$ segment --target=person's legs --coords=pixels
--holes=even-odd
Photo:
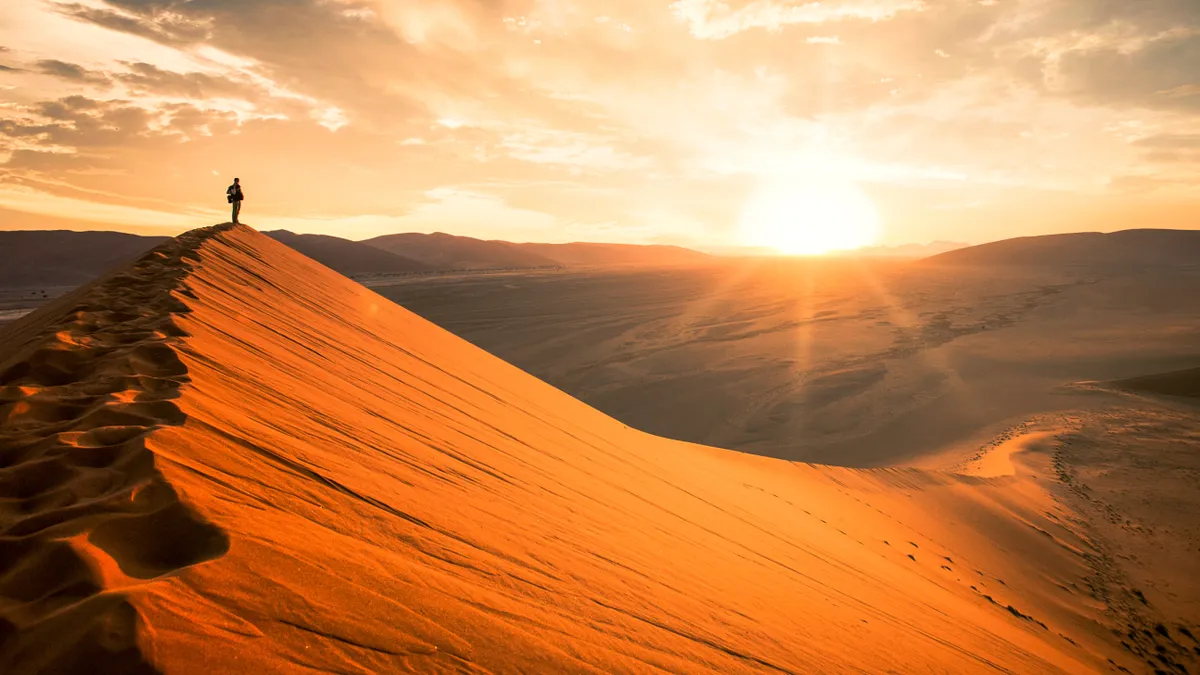
[[[238,223],[238,218],[240,211],[241,204],[241,200],[234,200],[232,208],[232,223]]]

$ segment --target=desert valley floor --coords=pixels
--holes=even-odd
[[[1085,266],[940,266],[914,261],[834,259],[826,260],[749,259],[670,269],[616,269],[448,276],[372,285],[379,293],[629,425],[659,435],[776,457],[848,466],[941,465],[1040,413],[1101,407],[1115,400],[1077,382],[1106,381],[1197,366],[1200,356],[1200,268]]]
[[[366,289],[245,226],[196,230],[0,329],[0,673],[810,672],[1200,672],[1200,540],[1199,289],[1196,270],[949,269],[906,263],[733,261],[718,267],[447,276]]]

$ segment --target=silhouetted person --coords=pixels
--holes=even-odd
[[[241,206],[241,203],[244,198],[243,192],[238,178],[235,177],[233,184],[228,187],[227,192],[227,199],[232,205],[232,222],[237,224]]]

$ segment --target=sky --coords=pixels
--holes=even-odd
[[[106,229],[169,234],[228,219],[224,194],[234,175],[245,185],[244,221],[259,228],[326,233],[356,239],[400,231],[441,232],[518,241],[616,241],[712,247],[770,244],[769,238],[795,236],[798,250],[821,232],[845,231],[848,213],[871,221],[848,245],[948,241],[975,243],[1031,234],[1155,227],[1200,228],[1200,3],[1193,0],[7,0],[0,4],[0,229]]]

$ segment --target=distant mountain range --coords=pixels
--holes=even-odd
[[[466,271],[543,268],[565,266],[641,264],[670,265],[703,262],[712,256],[676,246],[577,243],[567,244],[515,243],[483,240],[440,233],[387,235],[359,242],[328,235],[298,234],[283,229],[263,233],[340,273],[352,277],[382,276],[441,271]],[[31,230],[0,232],[0,287],[73,286],[83,284],[169,239],[112,232],[88,232]]]
[[[548,244],[536,243],[517,244],[528,251],[559,261],[563,265],[576,266],[583,265],[646,264],[663,265],[688,264],[712,260],[710,255],[678,246],[664,245],[647,245],[587,243]]]
[[[911,243],[893,246],[876,246],[830,253],[830,255],[847,256],[887,257],[904,258],[921,258],[971,246],[967,243],[944,241],[936,241],[926,244]],[[777,256],[781,254],[776,249],[761,246],[749,247],[729,246],[725,247],[710,247],[705,249],[715,255],[737,257]]]
[[[569,243],[565,244],[517,243],[495,240],[484,240],[441,233],[425,234],[408,233],[381,236],[361,243],[418,260],[442,270],[471,270],[529,268],[565,266],[635,264],[673,265],[701,262],[712,258],[707,254],[676,246],[597,243]]]
[[[1076,233],[1014,238],[947,252],[927,258],[924,264],[960,265],[1054,266],[1153,266],[1176,267],[1183,265],[1200,265],[1200,230],[1135,229],[1108,233]]]
[[[426,234],[414,233],[406,233],[380,236],[360,243],[395,254],[421,261],[435,268],[445,270],[468,270],[551,267],[562,265],[561,261],[526,249],[524,245],[502,241],[484,240],[441,233]]]
[[[385,275],[437,270],[436,265],[362,243],[327,235],[299,234],[284,230],[277,230],[262,233],[346,276]]]
[[[935,241],[927,244],[918,244],[914,243],[892,246],[881,246],[869,247],[849,252],[851,254],[870,256],[923,258],[970,247],[969,244],[959,242],[943,241]]]
[[[712,260],[711,255],[676,246],[587,243],[549,244],[491,241],[440,233],[387,235],[359,242],[327,235],[297,234],[279,229],[265,234],[344,275],[356,277],[421,273],[437,271],[523,269],[568,266],[651,264],[656,265],[692,264]],[[1081,233],[1018,238],[970,247],[951,242],[862,249],[858,256],[925,257],[921,264],[962,265],[1150,265],[1172,266],[1200,264],[1200,231],[1140,229],[1110,233]],[[0,231],[0,287],[73,286],[83,284],[168,239],[110,232],[39,231]]]
[[[32,231],[0,231],[0,286],[15,287],[56,286],[75,286],[87,283],[113,268],[117,267],[170,238],[141,236],[115,232],[92,231],[80,232],[64,230],[36,230]]]

